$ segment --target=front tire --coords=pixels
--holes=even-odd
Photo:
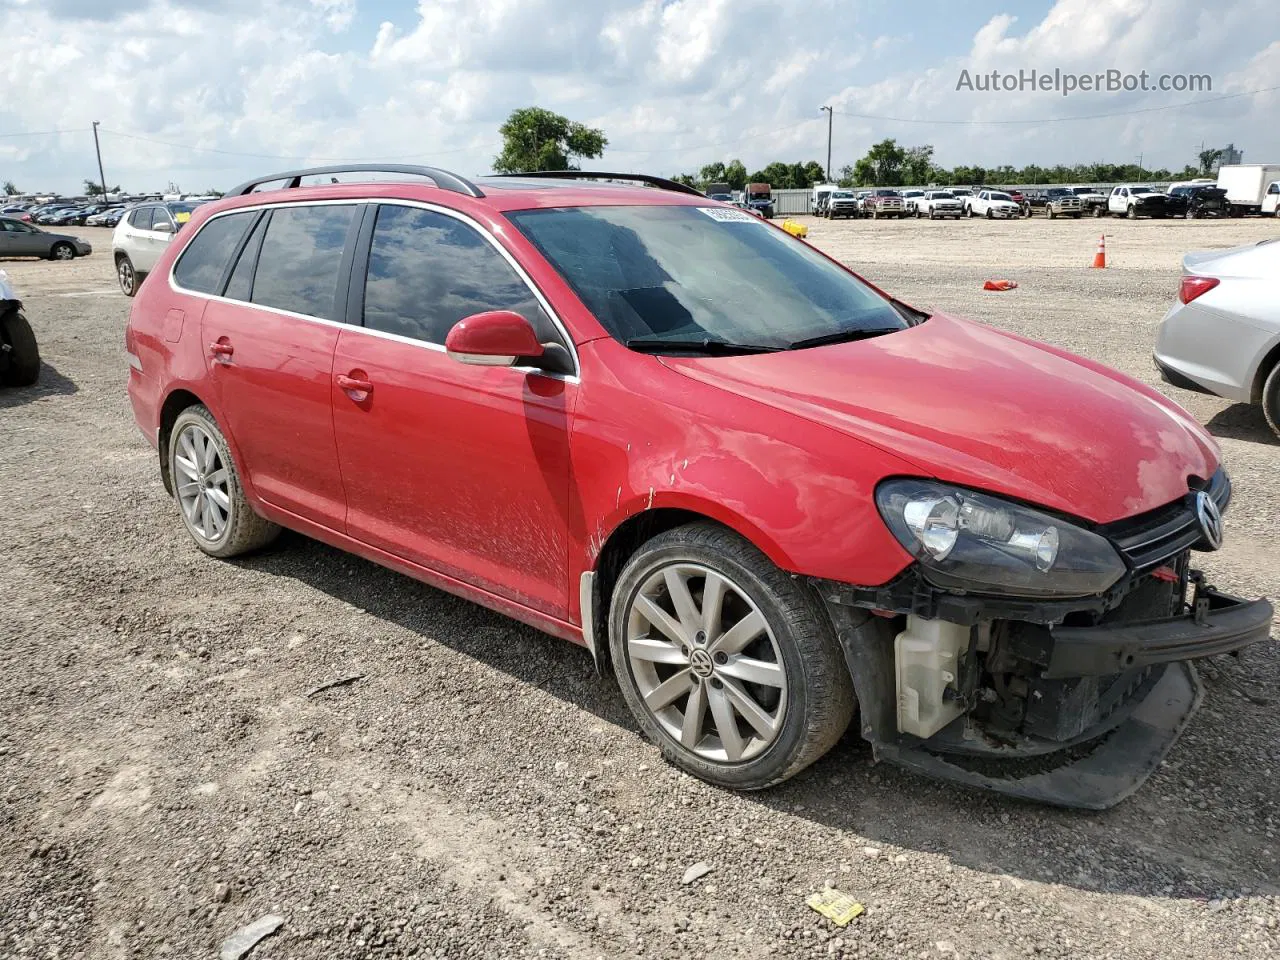
[[[1265,381],[1262,394],[1262,404],[1264,415],[1268,424],[1276,435],[1280,438],[1280,362],[1272,370]]]
[[[57,260],[68,261],[75,258],[75,249],[70,243],[64,242],[58,242],[51,248],[50,255],[50,260]]]
[[[184,524],[199,548],[211,556],[226,559],[261,548],[279,536],[280,527],[257,514],[245,497],[238,470],[222,432],[209,410],[201,404],[184,409],[176,419],[169,435],[168,462],[174,493]]]
[[[37,341],[27,319],[18,309],[12,308],[0,315],[0,363],[0,386],[13,387],[31,386],[37,382],[40,368],[40,360]]]
[[[685,771],[718,786],[747,790],[763,789],[787,779],[825,754],[847,728],[856,706],[852,685],[837,639],[819,598],[807,585],[780,570],[746,540],[718,525],[700,522],[676,528],[648,540],[629,560],[613,590],[609,620],[610,651],[623,696],[644,733],[657,744],[666,759]]]

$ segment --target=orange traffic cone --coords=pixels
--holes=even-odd
[[[1018,285],[1016,281],[1005,279],[996,279],[998,280],[987,279],[982,288],[987,291],[1005,291],[1015,289]]]
[[[1105,235],[1100,235],[1098,247],[1092,264],[1092,268],[1106,268]]]

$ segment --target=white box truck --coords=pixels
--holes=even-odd
[[[1275,213],[1277,197],[1280,197],[1280,187],[1272,187],[1280,182],[1280,164],[1242,164],[1221,166],[1218,171],[1217,187],[1226,191],[1230,213],[1234,216],[1241,216],[1251,213]],[[1264,209],[1264,201],[1270,209]]]

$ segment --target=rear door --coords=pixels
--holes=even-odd
[[[353,271],[350,325],[341,331],[334,364],[333,417],[348,509],[346,532],[370,545],[543,613],[568,620],[567,541],[569,498],[568,425],[577,394],[577,378],[518,367],[469,366],[449,357],[442,346],[449,330],[461,318],[485,310],[512,309],[528,317],[543,344],[556,344],[572,370],[572,348],[537,292],[488,234],[451,212],[436,208],[385,203],[372,211]],[[369,391],[343,389],[336,376],[367,383]]]
[[[341,328],[339,303],[345,303],[351,251],[362,207],[352,203],[275,206],[261,215],[248,236],[238,242],[242,248],[227,279],[223,298],[209,300],[203,313],[202,330],[211,379],[215,385],[220,416],[241,457],[240,466],[260,498],[303,519],[341,532],[346,510],[334,439],[331,399],[332,360]],[[175,266],[175,283],[191,248],[223,218],[214,217],[207,223]]]

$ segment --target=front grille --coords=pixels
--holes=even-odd
[[[1145,570],[1165,562],[1197,544],[1203,535],[1195,510],[1193,490],[1179,500],[1144,514],[1108,525],[1101,531],[1119,548],[1135,569]],[[1231,499],[1231,484],[1225,470],[1220,468],[1209,481],[1206,490],[1224,513]]]

